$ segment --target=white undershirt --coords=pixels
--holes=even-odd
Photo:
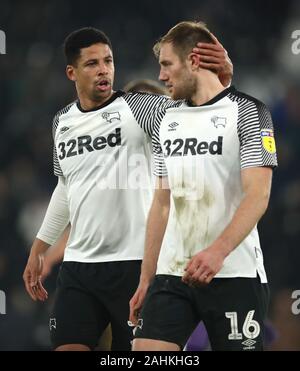
[[[47,243],[48,244],[53,245],[59,238],[69,222],[69,212],[67,198],[66,188],[63,177],[58,177],[58,183],[53,193],[45,215],[43,222],[39,231],[37,235],[37,238]]]

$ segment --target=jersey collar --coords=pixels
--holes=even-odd
[[[89,110],[85,110],[81,107],[80,102],[78,99],[76,102],[77,107],[81,112],[85,113],[95,111],[101,109],[105,107],[111,103],[116,99],[119,97],[124,95],[126,93],[118,89],[118,91],[114,92],[110,98],[102,104],[94,108]]]
[[[189,107],[199,107],[211,105],[222,99],[227,95],[235,90],[234,86],[230,86],[230,87],[225,89],[207,102],[203,104],[198,106],[199,105],[195,105],[189,100],[187,100],[186,103]]]

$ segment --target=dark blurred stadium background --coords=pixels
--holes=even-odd
[[[46,284],[51,296],[46,304],[35,303],[30,300],[23,287],[22,276],[31,242],[37,231],[56,180],[52,173],[52,150],[51,123],[54,113],[74,99],[74,88],[64,75],[65,65],[61,50],[62,41],[68,33],[77,28],[90,25],[103,29],[111,39],[114,47],[116,74],[115,88],[119,88],[134,78],[158,78],[158,66],[151,52],[153,42],[177,22],[183,20],[204,20],[228,50],[234,65],[234,86],[263,100],[271,109],[275,126],[280,167],[274,174],[273,191],[269,209],[259,226],[267,271],[270,279],[271,293],[270,317],[279,335],[270,350],[300,350],[300,315],[294,315],[291,310],[292,300],[291,293],[300,288],[300,175],[299,171],[300,135],[300,56],[292,53],[292,32],[300,28],[300,0],[262,1],[210,0],[116,1],[18,1],[0,0],[0,29],[5,31],[7,40],[7,55],[0,55],[0,111],[1,115],[0,158],[0,289],[6,293],[7,305],[7,314],[0,314],[0,350],[38,350],[49,349],[47,321],[57,270],[53,271]]]

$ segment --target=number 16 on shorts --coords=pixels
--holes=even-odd
[[[254,339],[258,337],[260,333],[260,326],[258,322],[253,319],[255,311],[251,310],[247,314],[243,324],[242,331],[244,333],[239,333],[239,328],[237,312],[226,312],[225,314],[226,318],[230,319],[231,328],[231,332],[228,336],[229,341],[230,340],[240,340],[243,338],[243,334],[246,338],[250,339]]]

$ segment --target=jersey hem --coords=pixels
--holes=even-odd
[[[143,260],[143,257],[141,256],[139,257],[133,257],[119,258],[101,259],[79,259],[65,258],[64,257],[63,262],[70,262],[87,263],[98,263],[113,262],[124,261],[128,261]]]
[[[256,271],[255,274],[238,274],[240,273],[232,274],[218,274],[213,277],[216,278],[256,278],[258,275],[262,283],[268,283],[268,282],[267,278],[260,274],[258,273],[260,272]],[[158,271],[157,273],[156,271],[156,275],[167,275],[181,277],[184,275],[177,273],[170,273]]]

